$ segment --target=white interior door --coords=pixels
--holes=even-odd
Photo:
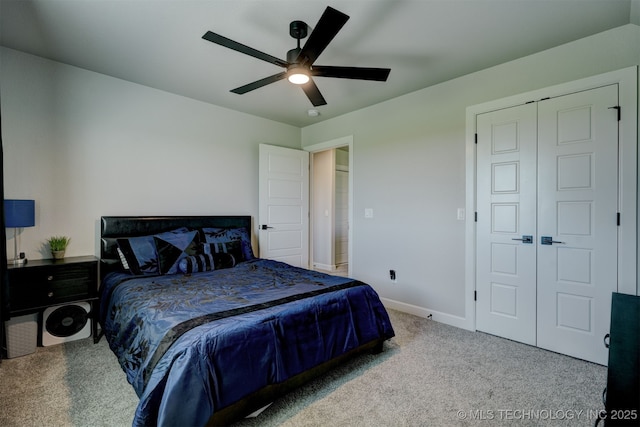
[[[483,114],[477,116],[478,145],[477,190],[477,261],[476,272],[477,306],[476,326],[478,330],[534,345],[536,340],[536,158],[536,104],[525,105]]]
[[[260,257],[277,260],[301,267],[308,268],[309,248],[309,152],[270,145],[259,144],[259,247]]]
[[[477,115],[477,160],[476,321],[476,329],[605,365],[608,353],[601,340],[609,330],[611,293],[617,290],[618,278],[618,129],[617,110],[610,108],[618,105],[618,85],[611,85],[501,110]]]
[[[611,294],[617,290],[617,260],[618,162],[618,130],[617,111],[608,107],[618,106],[617,84],[539,102],[539,134],[538,197],[539,208],[538,227],[540,238],[547,237],[545,244],[538,243],[538,346],[605,365],[609,354],[601,341],[609,330]]]

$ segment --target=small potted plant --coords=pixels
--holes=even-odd
[[[46,242],[49,246],[54,259],[63,259],[64,257],[66,248],[70,242],[70,238],[66,236],[51,236]]]

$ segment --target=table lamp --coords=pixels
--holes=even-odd
[[[17,228],[30,227],[35,225],[35,200],[26,200],[4,199],[5,227],[10,228],[14,228],[14,258],[8,261],[17,264],[21,264],[25,262],[26,258],[20,258],[18,254],[17,241]]]

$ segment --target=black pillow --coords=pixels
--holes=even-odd
[[[203,252],[206,254],[228,254],[232,255],[234,259],[236,264],[245,260],[241,241],[228,241],[224,243],[203,243]]]
[[[215,254],[201,254],[182,258],[179,262],[178,268],[180,272],[187,274],[230,268],[235,266],[235,259],[232,254],[224,253],[219,253]]]

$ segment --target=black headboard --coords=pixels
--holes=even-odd
[[[116,250],[118,238],[140,236],[160,233],[182,227],[186,227],[190,229],[199,229],[205,227],[236,228],[245,227],[251,235],[251,216],[102,216],[101,221],[101,275],[120,266],[120,261]]]

